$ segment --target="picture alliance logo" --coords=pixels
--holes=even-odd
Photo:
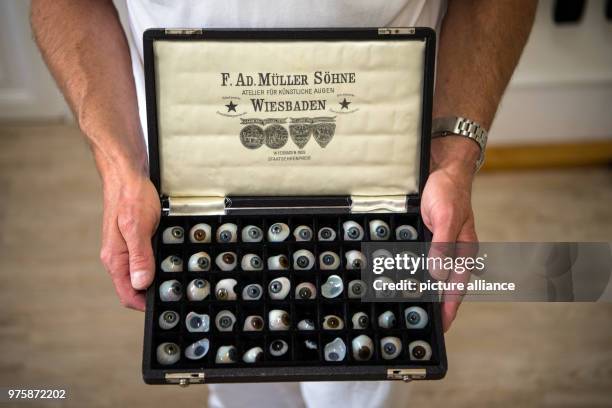
[[[288,118],[248,119],[240,118],[242,126],[239,136],[242,145],[249,149],[257,149],[264,145],[271,149],[279,149],[285,146],[291,137],[292,142],[299,148],[302,149],[309,143],[311,138],[323,149],[332,141],[336,128],[335,117],[314,117],[312,118]]]

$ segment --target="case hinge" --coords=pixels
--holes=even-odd
[[[416,31],[414,27],[395,28],[391,27],[387,27],[383,28],[379,28],[378,30],[378,34],[381,35],[414,35]]]
[[[421,380],[426,378],[426,368],[405,368],[403,369],[387,369],[387,379],[392,380],[401,380],[405,382],[409,382],[413,380]]]
[[[351,196],[351,206],[350,213],[403,213],[407,212],[407,197],[403,195],[398,195],[396,196]]]
[[[185,373],[166,373],[165,376],[166,382],[170,384],[177,384],[183,387],[189,386],[187,385],[192,384],[200,384],[205,382],[205,373],[197,372],[189,372]]]
[[[170,29],[165,29],[165,34],[170,35],[189,35],[202,34],[203,30],[201,29],[185,28],[172,28]]]

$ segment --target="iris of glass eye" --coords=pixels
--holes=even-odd
[[[405,230],[401,230],[400,233],[400,238],[403,240],[409,240],[411,237],[411,235],[409,231]]]
[[[407,319],[409,323],[414,325],[419,323],[421,319],[420,316],[417,312],[411,312],[407,314]]]
[[[232,264],[235,262],[235,258],[233,254],[229,253],[225,253],[222,258],[223,262],[228,264]]]
[[[163,320],[169,323],[173,323],[176,319],[176,313],[171,311],[167,311],[163,313]]]
[[[275,234],[279,234],[282,230],[282,226],[279,224],[274,224],[271,228],[271,232]]]
[[[353,285],[352,284],[352,289],[353,293],[357,294],[361,294],[362,292],[362,288],[361,284],[357,283]]]
[[[219,319],[219,323],[220,327],[224,328],[228,328],[232,326],[233,323],[231,318],[228,316],[223,316]]]
[[[327,239],[331,238],[332,234],[332,232],[330,229],[326,228],[320,231],[320,234],[323,239]]]
[[[193,329],[197,329],[201,327],[203,323],[202,319],[198,316],[195,316],[190,319],[189,324]]]
[[[359,325],[362,327],[367,327],[369,323],[369,320],[367,316],[361,316],[358,320]]]
[[[230,231],[222,231],[219,236],[221,242],[227,242],[231,241],[232,237],[232,235]]]
[[[337,318],[333,317],[330,317],[327,322],[329,326],[329,327],[334,328],[338,327],[340,323],[340,322]]]
[[[176,238],[180,238],[183,237],[183,232],[182,228],[173,228],[171,231],[172,236]]]
[[[228,293],[227,289],[223,288],[221,288],[217,291],[216,295],[218,299],[224,299],[228,297]]]
[[[203,355],[206,350],[206,348],[200,345],[199,345],[195,348],[194,353],[195,355],[200,356],[198,355]]]
[[[256,256],[253,256],[250,261],[251,266],[254,268],[259,268],[262,266],[262,262],[260,258]]]
[[[325,255],[323,258],[323,263],[326,265],[332,265],[334,262],[334,257],[331,255]]]
[[[305,287],[304,287],[302,288],[301,288],[298,294],[301,299],[308,299],[312,296],[312,292],[309,288]]]
[[[206,239],[206,231],[205,231],[202,229],[197,229],[194,233],[194,237],[197,241],[201,241],[205,239]]]
[[[177,353],[178,353],[178,348],[175,344],[171,343],[169,343],[165,345],[164,350],[168,355],[173,355]]]
[[[296,262],[299,267],[303,268],[309,265],[309,261],[308,257],[304,256],[301,256],[297,258]]]
[[[279,351],[283,349],[284,345],[282,341],[280,340],[276,340],[272,342],[270,346],[272,350],[277,351]]]
[[[283,255],[278,258],[279,263],[283,268],[287,268],[289,265],[288,258]]]
[[[386,236],[388,231],[387,230],[384,226],[380,226],[376,228],[376,232],[377,236],[382,237]]]
[[[412,351],[412,355],[416,358],[419,359],[423,358],[426,354],[426,351],[424,347],[420,346],[415,346]]]
[[[259,330],[262,328],[263,328],[264,323],[262,318],[257,317],[255,317],[251,319],[251,325],[254,329]]]
[[[209,262],[208,258],[204,257],[201,257],[197,259],[197,263],[200,268],[204,269],[208,268],[209,264]]]
[[[299,231],[299,235],[301,239],[308,240],[311,238],[311,234],[309,230],[306,228],[304,228]]]
[[[260,292],[260,290],[257,286],[253,285],[250,285],[248,289],[248,294],[249,296],[254,298],[259,296]]]
[[[352,263],[353,268],[358,269],[360,269],[362,264],[360,259],[354,259]]]
[[[282,288],[282,284],[280,282],[276,281],[272,282],[271,281],[269,288],[270,292],[274,293],[278,293],[280,292]]]
[[[204,280],[200,279],[196,279],[195,281],[194,279],[194,285],[199,288],[202,288],[206,286],[206,282]]]
[[[347,233],[350,238],[358,238],[360,234],[360,233],[359,229],[355,227],[352,227],[348,229]]]
[[[369,359],[371,355],[371,351],[369,347],[363,346],[358,351],[358,355],[361,359],[365,360]]]
[[[181,264],[182,262],[181,258],[180,258],[176,256],[171,256],[170,261],[172,264],[177,265]]]
[[[384,345],[384,350],[386,353],[391,355],[395,353],[396,352],[396,348],[394,344],[389,342]]]
[[[176,282],[171,285],[171,290],[174,294],[178,294],[177,295],[181,293],[181,284],[177,282]]]
[[[249,228],[248,235],[253,239],[255,239],[260,237],[260,231],[256,228],[251,228],[250,230]]]

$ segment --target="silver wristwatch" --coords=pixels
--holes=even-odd
[[[442,118],[437,118],[433,119],[432,128],[432,138],[450,135],[457,135],[466,137],[477,143],[480,148],[480,156],[476,163],[476,171],[478,171],[484,162],[486,145],[488,134],[486,130],[479,124],[469,119],[461,117],[446,117]]]

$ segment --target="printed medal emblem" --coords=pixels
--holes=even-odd
[[[304,148],[310,139],[311,135],[311,126],[308,124],[290,124],[289,127],[290,135],[292,140],[300,149]]]
[[[278,124],[273,124],[265,127],[265,143],[269,148],[274,149],[278,149],[284,146],[288,140],[288,133],[286,129],[282,126]]]
[[[264,132],[260,126],[255,125],[251,124],[244,127],[240,132],[240,139],[242,144],[246,147],[250,149],[256,149],[262,146],[264,142]]]
[[[313,136],[316,142],[324,149],[332,139],[334,135],[336,125],[333,123],[320,123],[312,125],[312,130]]]

